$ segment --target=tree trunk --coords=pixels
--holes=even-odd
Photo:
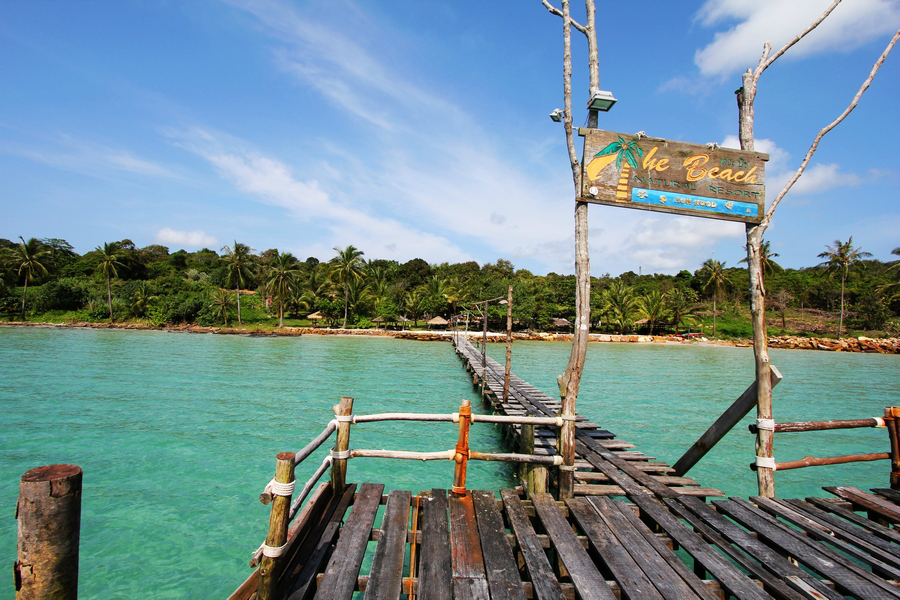
[[[238,321],[239,325],[242,325],[241,313],[240,302],[240,286],[239,282],[236,286],[236,290],[237,306]]]
[[[773,419],[771,372],[767,344],[768,340],[765,322],[765,290],[761,264],[761,253],[762,231],[760,227],[749,224],[746,226],[748,265],[750,277],[751,315],[753,335],[753,343],[757,389],[757,419]],[[757,474],[759,495],[766,497],[775,497],[774,468],[757,467]],[[773,445],[774,431],[758,428],[756,444],[756,457],[773,458]]]
[[[24,283],[24,287],[22,303],[22,308],[21,315],[22,321],[25,321],[25,316],[26,302],[28,282],[28,275],[27,272]]]
[[[279,327],[282,328],[284,327],[283,322],[283,303],[280,299],[279,302]]]
[[[349,288],[345,283],[344,290],[344,310],[343,323],[342,328],[346,330],[348,317],[349,293]]]
[[[111,299],[111,293],[110,278],[108,273],[107,276],[107,281],[108,303],[110,319],[111,324],[113,321],[113,315]]]
[[[841,294],[841,298],[840,315],[839,322],[838,339],[840,339],[842,335],[842,329],[844,314],[844,303],[845,287],[846,271],[842,271]]]
[[[713,326],[713,338],[717,338],[717,290],[714,290],[714,298],[713,317],[714,321]]]

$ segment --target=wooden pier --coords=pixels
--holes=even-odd
[[[576,495],[560,503],[547,492],[530,489],[527,477],[521,487],[498,491],[460,490],[454,477],[454,491],[435,489],[418,493],[396,490],[385,493],[385,483],[344,484],[340,468],[330,482],[319,484],[298,514],[286,537],[273,537],[279,557],[263,563],[231,597],[235,600],[387,598],[454,599],[596,599],[781,598],[791,600],[815,598],[900,598],[900,493],[891,489],[861,490],[851,487],[828,488],[831,497],[801,500],[720,498],[724,494],[687,478],[670,476],[671,467],[645,455],[581,415],[576,419]],[[502,401],[504,367],[489,359],[485,360],[484,397],[505,418],[520,416],[555,417],[560,403],[512,375],[507,402]],[[503,424],[518,451],[549,458],[555,454],[555,433],[551,425]],[[338,424],[345,429],[331,455],[345,468],[347,457],[377,455],[347,450],[350,418],[346,412]],[[467,368],[481,379],[483,355],[461,337],[455,345]],[[545,463],[526,466],[546,468],[551,479],[556,468]],[[363,415],[352,422],[377,420]],[[457,421],[466,421],[462,412],[453,414]]]

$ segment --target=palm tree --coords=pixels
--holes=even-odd
[[[266,288],[278,302],[279,310],[279,327],[283,327],[284,306],[291,293],[297,286],[297,276],[300,272],[297,263],[297,259],[290,253],[280,253],[276,250],[268,267],[268,277]]]
[[[222,319],[226,328],[228,325],[227,321],[230,310],[234,305],[234,300],[229,291],[223,288],[217,288],[212,291],[210,299],[213,310],[213,317],[217,320]]]
[[[235,241],[232,247],[226,246],[222,248],[226,255],[226,261],[228,272],[227,281],[227,285],[234,285],[237,302],[238,325],[242,325],[240,302],[240,290],[252,276],[252,268],[254,264],[254,260],[252,254],[253,249],[246,245]]]
[[[779,256],[779,254],[770,251],[770,242],[763,240],[760,245],[760,257],[761,267],[764,277],[778,271],[783,271],[783,267],[773,260],[772,259]],[[739,261],[739,263],[748,263],[748,258],[746,257]]]
[[[38,239],[31,238],[26,242],[22,236],[20,236],[21,243],[12,251],[12,256],[14,263],[18,261],[18,274],[21,278],[24,274],[24,285],[21,315],[24,322],[25,316],[27,289],[29,281],[32,281],[35,272],[42,276],[47,276],[47,268],[40,262],[39,258],[50,253]]]
[[[717,300],[718,292],[726,286],[727,280],[724,274],[724,263],[711,258],[703,263],[701,270],[701,276],[707,280],[703,287],[706,291],[709,287],[713,287],[713,337],[717,337]]]
[[[607,316],[607,320],[615,325],[621,334],[633,325],[633,317],[638,304],[632,287],[626,285],[624,281],[620,279],[613,280],[609,287],[603,290],[601,298],[603,309]]]
[[[693,321],[696,308],[697,297],[694,291],[690,289],[684,289],[676,287],[668,291],[665,296],[667,308],[671,312],[673,325],[677,334],[682,322],[686,322]]]
[[[344,294],[344,312],[342,328],[346,328],[348,319],[349,299],[349,285],[351,280],[362,278],[364,262],[362,257],[365,253],[351,245],[343,249],[336,247],[332,248],[339,254],[330,261],[332,265],[332,275],[343,288]]]
[[[818,266],[826,268],[826,272],[833,273],[839,271],[841,275],[841,304],[838,337],[842,335],[842,326],[844,317],[845,283],[851,268],[857,265],[862,258],[871,257],[873,254],[852,247],[852,235],[845,244],[836,239],[833,246],[826,245],[827,250],[819,254],[818,258],[826,258],[827,260]]]
[[[414,326],[418,327],[418,319],[422,316],[425,299],[421,289],[417,288],[407,294],[404,302],[404,306],[408,312],[408,314],[414,318]]]
[[[663,294],[658,290],[653,290],[648,294],[639,298],[637,302],[637,307],[640,314],[649,321],[650,331],[650,335],[652,335],[657,324],[668,316],[668,309]]]
[[[141,282],[138,287],[135,288],[131,296],[131,310],[133,315],[137,317],[141,317],[145,316],[149,307],[149,302],[157,297],[150,294],[146,282]]]
[[[97,272],[105,276],[108,295],[108,302],[110,321],[113,322],[113,312],[111,298],[111,278],[117,276],[116,266],[124,266],[117,258],[116,251],[120,248],[114,243],[112,244],[104,243],[102,247],[98,246],[95,250],[100,253],[100,261],[96,269]]]

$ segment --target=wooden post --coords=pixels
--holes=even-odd
[[[282,495],[276,494],[272,503],[269,527],[266,539],[265,545],[271,548],[281,548],[287,541],[291,495]],[[274,597],[278,579],[277,569],[279,565],[279,557],[269,555],[265,548],[259,569],[259,580],[257,590],[257,600],[269,600]],[[294,482],[294,462],[295,454],[291,452],[282,452],[277,455],[276,464],[275,483],[288,484]]]
[[[891,489],[900,489],[900,433],[900,423],[898,423],[898,417],[900,417],[900,407],[885,407],[884,412],[884,419],[889,433],[891,452],[890,450],[891,464],[890,485]]]
[[[526,495],[529,498],[538,493],[546,493],[548,474],[546,466],[538,464],[520,463],[520,476],[523,482]],[[523,424],[521,430],[521,434],[519,446],[521,454],[534,454],[534,449],[535,433],[533,424]]]
[[[331,478],[333,494],[336,496],[343,494],[346,486],[347,458],[339,458],[333,460],[331,471]],[[350,426],[352,424],[348,421],[342,421],[338,424],[336,445],[335,443],[334,451],[338,454],[349,451]],[[342,397],[340,403],[333,407],[333,411],[337,417],[348,417],[352,415],[353,403],[353,398],[347,397]]]
[[[485,301],[483,311],[483,320],[482,343],[481,353],[482,357],[481,389],[482,398],[485,394],[486,380],[486,349],[488,325],[488,301]]]
[[[16,516],[18,527],[17,559],[14,566],[16,600],[25,600],[51,598],[64,600],[77,598],[82,482],[83,470],[75,465],[57,464],[31,469],[21,477]]]
[[[468,442],[471,419],[471,402],[464,398],[459,410],[459,431],[458,442],[456,446],[456,453],[454,459],[456,463],[455,468],[452,492],[454,495],[464,496],[466,492],[466,471],[469,452],[469,446]]]
[[[507,404],[509,391],[511,368],[511,354],[512,332],[512,313],[513,291],[511,284],[508,288],[507,309],[506,355],[505,367],[502,403]]]

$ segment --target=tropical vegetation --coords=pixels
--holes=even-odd
[[[311,325],[356,328],[422,326],[432,317],[466,313],[476,301],[505,296],[508,285],[514,286],[513,316],[515,329],[570,331],[553,323],[575,320],[575,277],[570,275],[536,275],[503,259],[481,265],[475,262],[430,264],[418,257],[405,262],[368,257],[354,245],[334,249],[333,257],[299,259],[292,254],[275,248],[259,252],[238,241],[217,250],[205,248],[192,252],[153,245],[140,248],[128,239],[103,243],[81,256],[63,239],[20,237],[16,242],[0,238],[0,319],[42,322],[131,322],[151,326],[232,326],[268,329]],[[885,263],[854,247],[851,239],[826,246],[821,265],[785,270],[771,260],[778,255],[764,247],[769,333],[819,336],[844,334],[878,336],[900,334],[900,248]],[[684,270],[675,275],[623,273],[614,277],[607,274],[592,278],[592,331],[659,335],[700,334],[709,337],[750,338],[748,274],[744,267],[731,267],[710,257],[693,272]],[[504,328],[505,306],[490,304],[491,328]]]

